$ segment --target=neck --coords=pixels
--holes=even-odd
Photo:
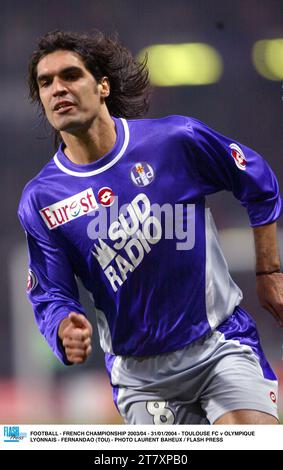
[[[81,130],[72,134],[64,131],[60,132],[66,147],[63,151],[72,162],[80,165],[92,163],[102,157],[112,149],[116,141],[116,134],[115,125],[110,115],[108,113],[104,116],[98,116],[86,130]]]

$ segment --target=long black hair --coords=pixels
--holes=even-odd
[[[110,114],[116,117],[135,118],[143,116],[148,110],[149,106],[150,89],[149,76],[147,65],[147,56],[142,62],[138,62],[132,55],[130,51],[119,42],[117,34],[107,37],[101,32],[95,29],[91,34],[71,32],[56,30],[48,33],[40,38],[38,42],[37,49],[31,55],[28,68],[28,74],[29,96],[32,102],[38,104],[42,112],[45,113],[40,99],[37,78],[37,66],[39,62],[44,56],[57,50],[66,50],[75,52],[80,56],[85,66],[98,82],[104,76],[108,77],[110,85],[110,94],[105,100],[106,105]],[[56,145],[60,140],[60,135],[58,131],[55,131],[56,135],[55,141]]]

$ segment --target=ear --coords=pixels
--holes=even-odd
[[[105,76],[101,78],[98,85],[100,89],[100,95],[102,98],[106,98],[109,96],[110,92],[110,85],[108,77]]]

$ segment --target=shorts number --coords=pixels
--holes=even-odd
[[[148,401],[146,404],[146,408],[150,415],[154,416],[153,417],[154,424],[158,425],[159,424],[174,424],[175,417],[171,409],[166,406],[166,402],[164,401]]]

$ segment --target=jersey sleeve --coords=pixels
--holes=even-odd
[[[187,126],[190,137],[192,140],[194,159],[197,173],[203,194],[206,195],[223,190],[232,191],[234,195],[247,210],[251,226],[254,227],[271,223],[278,219],[282,211],[282,199],[280,195],[278,182],[272,170],[266,161],[257,153],[248,147],[230,139],[211,129],[200,121],[191,118]]]
[[[29,257],[29,272],[27,294],[33,308],[36,322],[40,331],[43,335],[51,348],[60,361],[67,365],[71,364],[66,357],[63,345],[57,333],[61,321],[72,311],[85,314],[83,309],[79,301],[79,296],[78,289],[74,273],[69,259],[64,249],[52,235],[48,233],[40,219],[34,216],[35,212],[29,208],[29,203],[25,202],[20,204],[18,213],[20,221],[26,233]]]

